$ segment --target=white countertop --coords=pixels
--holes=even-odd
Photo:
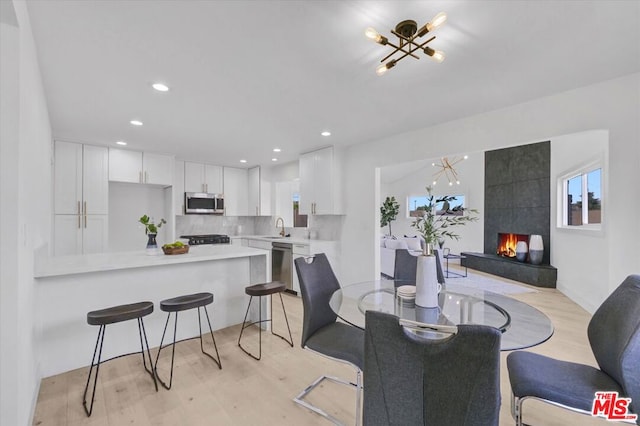
[[[308,239],[296,237],[283,237],[276,235],[272,236],[258,235],[240,235],[238,236],[231,236],[230,239],[247,239],[263,241],[272,242],[280,242],[294,244],[304,245],[308,245],[316,243],[332,243],[335,241],[326,240],[312,239]]]
[[[256,256],[264,256],[266,251],[248,247],[225,244],[223,245],[212,245],[190,246],[189,253],[178,255],[164,255],[160,248],[157,255],[147,255],[145,250],[126,252],[50,257],[36,258],[34,278],[38,278],[94,272],[174,264],[218,260]]]

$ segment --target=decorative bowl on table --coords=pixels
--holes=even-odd
[[[184,245],[180,247],[167,247],[163,246],[162,249],[165,255],[172,255],[183,254],[188,253],[189,249],[189,245]]]

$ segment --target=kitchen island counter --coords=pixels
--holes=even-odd
[[[246,286],[269,281],[271,277],[270,252],[248,247],[223,244],[190,247],[189,254],[148,256],[144,250],[124,253],[108,253],[77,256],[44,257],[36,260],[35,317],[38,348],[37,360],[42,376],[46,377],[89,365],[99,327],[87,325],[87,312],[118,305],[147,301],[154,302],[155,311],[143,319],[151,349],[158,346],[167,316],[158,306],[162,300],[188,294],[210,291],[214,296],[214,302],[207,307],[214,331],[241,323],[249,300],[244,290]],[[107,326],[103,355],[103,359],[141,350],[136,320]],[[199,334],[197,309],[181,312],[177,332],[177,340],[194,337]],[[235,356],[237,348],[233,346],[219,349],[222,358]],[[263,297],[263,311],[268,316],[270,306]],[[254,303],[256,310],[249,315],[253,318],[257,317],[258,305]],[[204,321],[203,330],[208,328]]]

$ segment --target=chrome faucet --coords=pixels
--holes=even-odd
[[[279,217],[276,220],[275,226],[278,227],[278,222],[281,221],[281,226],[282,226],[281,230],[279,234],[283,237],[285,236],[285,231],[284,222],[283,218]]]

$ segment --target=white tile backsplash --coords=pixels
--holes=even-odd
[[[260,216],[256,217],[246,216],[187,215],[176,216],[176,236],[185,235],[210,234],[225,234],[231,236],[254,235],[276,235],[280,232],[280,228],[275,226],[276,216]],[[334,215],[317,215],[309,217],[309,228],[285,228],[285,233],[297,238],[308,238],[337,241],[341,239],[344,216]]]

